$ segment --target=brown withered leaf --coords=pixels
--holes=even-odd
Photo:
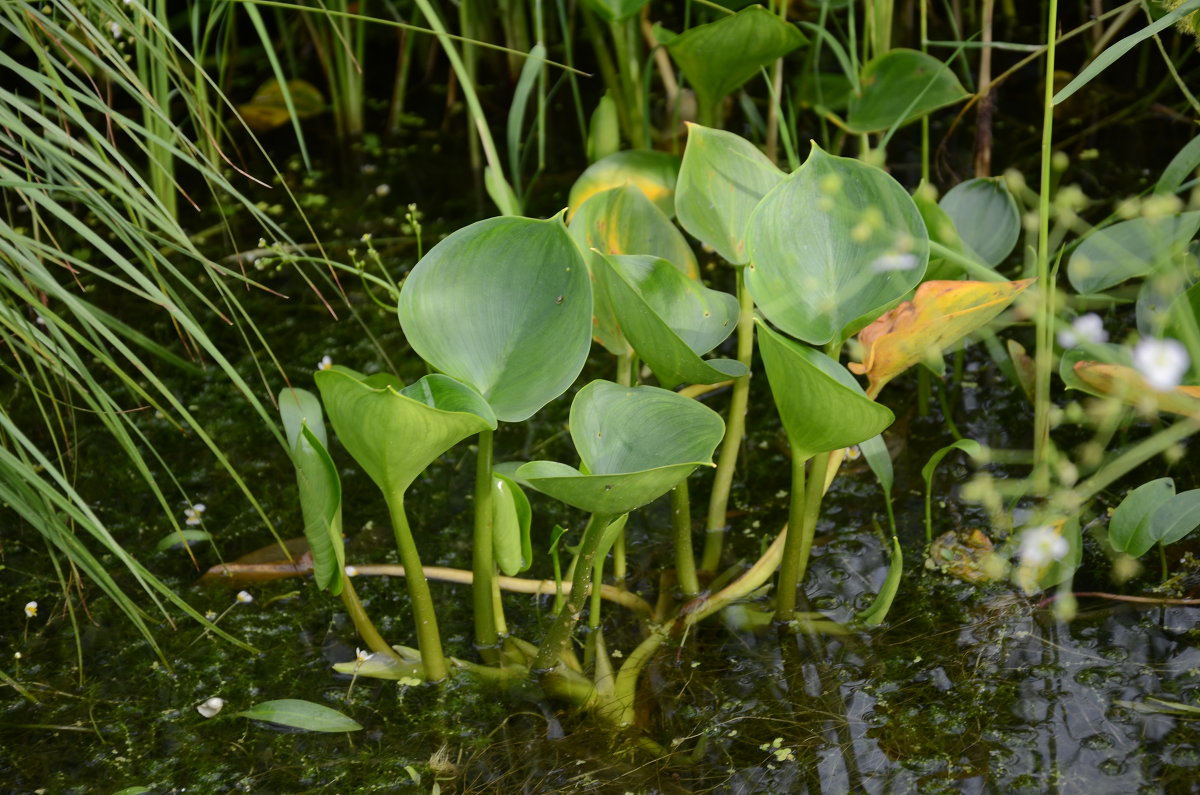
[[[1167,412],[1185,416],[1200,417],[1200,386],[1179,386],[1169,390],[1159,391],[1150,386],[1138,371],[1128,366],[1092,361],[1079,361],[1073,367],[1076,376],[1095,392],[1115,398],[1129,404],[1155,411]]]

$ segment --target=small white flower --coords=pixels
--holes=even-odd
[[[1060,346],[1065,349],[1072,348],[1084,343],[1103,343],[1109,338],[1103,327],[1103,320],[1095,313],[1087,313],[1074,319],[1070,327],[1059,331],[1057,337]]]
[[[1052,526],[1040,526],[1027,529],[1022,533],[1018,554],[1022,567],[1039,568],[1060,560],[1065,557],[1069,550],[1069,543]]]
[[[225,704],[224,699],[217,697],[211,697],[195,707],[201,715],[206,718],[211,718],[218,714],[223,708]]]
[[[253,602],[254,598],[248,591],[242,590],[237,594],[236,598],[239,603],[247,604]]]
[[[185,509],[184,513],[186,518],[185,524],[189,526],[196,526],[201,524],[203,520],[202,515],[206,510],[206,505],[202,503],[196,503]]]
[[[365,243],[372,241],[372,235],[369,231],[360,237],[360,241]]]
[[[208,610],[205,614],[205,619],[211,622],[217,618],[217,613],[213,610]]]
[[[356,649],[356,661],[358,664],[362,664],[370,660],[373,656],[372,652],[362,649]]]
[[[1146,338],[1138,342],[1134,347],[1132,355],[1133,365],[1153,389],[1160,391],[1171,389],[1179,385],[1189,366],[1189,356],[1183,344],[1174,339],[1168,338],[1162,339]]]
[[[111,34],[114,39],[120,39],[122,35],[122,29],[119,23],[115,21],[108,22],[108,28]]]
[[[352,565],[347,565],[344,570],[347,577],[353,577],[358,576],[359,573],[356,567]]]
[[[24,607],[24,611],[28,619],[29,618],[36,617],[38,609],[38,601],[29,601]]]
[[[329,370],[333,365],[333,359],[328,355],[324,355],[318,363],[317,368],[320,371]]]
[[[391,191],[390,185],[383,183],[375,186],[374,192],[376,196],[382,198],[388,196]]]
[[[889,252],[875,259],[871,264],[871,268],[876,272],[880,272],[901,271],[910,270],[916,266],[918,262],[917,257],[911,253]]]

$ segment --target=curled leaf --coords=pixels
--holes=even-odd
[[[1136,369],[1124,365],[1095,361],[1084,360],[1075,362],[1072,371],[1079,383],[1068,383],[1097,395],[1116,398],[1129,404],[1157,411],[1195,417],[1200,417],[1200,386],[1180,386],[1164,391],[1156,391]]]
[[[863,362],[848,364],[853,373],[867,375],[869,382],[868,395],[875,397],[886,383],[916,363],[931,358],[939,359],[943,349],[992,320],[1035,280],[1026,279],[1013,282],[933,281],[923,283],[917,290],[913,300],[904,302],[859,332],[859,340],[865,349]]]

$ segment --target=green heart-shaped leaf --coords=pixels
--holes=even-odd
[[[626,184],[596,194],[584,202],[570,222],[569,232],[580,248],[591,270],[595,271],[596,250],[602,254],[641,254],[661,257],[692,278],[698,277],[698,267],[691,247],[678,229],[641,190],[632,185]],[[628,352],[629,344],[623,336],[606,294],[599,290],[594,292],[595,337],[611,354],[620,355]]]
[[[1014,199],[1000,178],[977,178],[965,181],[955,186],[940,200],[939,205],[953,222],[961,242],[990,267],[998,266],[1013,251],[1021,231],[1020,213]]]
[[[880,433],[894,421],[894,415],[885,407],[869,399],[853,376],[842,365],[817,351],[787,339],[759,321],[760,349],[773,396],[791,444],[797,453],[806,457],[860,443]]]
[[[814,144],[809,159],[763,198],[747,223],[747,249],[750,259],[745,282],[762,314],[780,329],[813,345],[843,340],[921,282],[927,265],[929,245],[925,225],[911,197],[897,182],[881,170],[852,159],[830,156]]]
[[[400,323],[412,348],[435,368],[474,387],[485,398],[500,421],[523,421],[567,389],[579,374],[591,345],[592,293],[587,268],[559,218],[541,221],[517,217],[498,217],[462,228],[439,243],[414,267],[401,289],[398,310]]]
[[[304,532],[311,554],[316,585],[321,589],[328,588],[333,595],[341,594],[345,557],[342,535],[342,493],[338,471],[327,450],[327,438],[319,399],[309,391],[297,389],[284,389],[279,396],[278,402],[295,469],[304,524]]]
[[[674,215],[674,193],[681,159],[669,153],[649,150],[624,150],[600,159],[587,168],[572,186],[569,197],[568,221],[572,221],[575,214],[584,203],[597,194],[626,184],[636,187],[669,218]]]
[[[752,144],[738,135],[688,123],[688,139],[681,166],[675,196],[676,213],[683,228],[712,248],[731,264],[744,265],[748,260],[745,243],[746,223],[754,209],[765,195],[787,176]]]
[[[846,127],[856,133],[878,132],[901,126],[928,114],[934,110],[962,100],[969,96],[955,75],[946,65],[929,55],[913,50],[896,48],[864,64],[860,75],[861,97],[851,96]]]
[[[1165,546],[1180,540],[1194,531],[1200,524],[1200,489],[1194,489],[1174,495],[1153,512],[1149,525],[1149,534],[1156,542]]]
[[[517,477],[540,491],[585,511],[612,516],[623,514],[656,499],[683,480],[698,466],[711,464],[712,454],[724,434],[724,424],[718,415],[700,403],[667,390],[649,386],[625,387],[608,381],[592,381],[575,396],[570,413],[571,435],[581,459],[582,471],[558,462],[533,461],[518,468]]]
[[[609,256],[600,257],[594,270],[600,292],[606,294],[625,335],[665,388],[672,388],[680,383],[712,383],[745,375],[746,367],[735,360],[703,360],[701,355],[713,349],[731,334],[737,323],[739,308],[735,296],[709,289],[680,273],[666,260],[645,256]]]
[[[1200,229],[1200,212],[1189,212],[1152,219],[1141,217],[1116,223],[1094,231],[1075,248],[1067,264],[1068,279],[1075,290],[1083,294],[1098,293],[1129,279],[1147,275],[1184,248]]]
[[[796,27],[756,4],[711,23],[696,26],[669,41],[667,48],[696,93],[701,109],[701,120],[706,119],[722,99],[758,73],[760,69],[805,43],[807,39]]]
[[[1160,507],[1164,507],[1175,496],[1175,486],[1172,478],[1164,477],[1145,483],[1129,492],[1112,514],[1109,524],[1109,541],[1113,548],[1136,558],[1150,550],[1158,539],[1151,531],[1152,520]]]
[[[444,375],[428,375],[406,388],[391,374],[381,373],[366,377],[340,365],[314,375],[335,431],[344,446],[391,501],[404,493],[413,480],[434,460],[459,441],[487,429],[496,429],[496,419],[487,402],[470,387]]]
[[[492,498],[493,520],[493,556],[497,565],[504,574],[512,576],[529,568],[532,562],[532,547],[530,535],[531,509],[528,499],[518,484],[510,478],[493,471],[493,491]]]

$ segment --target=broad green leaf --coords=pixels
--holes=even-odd
[[[901,126],[924,116],[939,108],[958,102],[969,96],[951,70],[936,58],[914,50],[896,48],[870,61],[863,66],[860,78],[861,96],[851,95],[846,123],[848,129],[856,133],[878,132]]]
[[[319,400],[313,393],[298,389],[284,389],[279,396],[278,402],[295,469],[304,525],[304,533],[311,553],[315,581],[319,589],[327,589],[334,595],[340,594],[343,587],[342,579],[345,565],[341,509],[342,505],[341,486],[338,471],[327,450],[327,439]]]
[[[506,476],[493,472],[493,556],[499,568],[504,574],[512,576],[529,568],[532,561],[532,548],[530,536],[530,524],[532,513],[528,499],[518,484]]]
[[[1157,181],[1154,191],[1158,194],[1175,194],[1186,181],[1192,178],[1200,164],[1200,135],[1190,141],[1174,156]]]
[[[643,254],[662,258],[690,277],[697,278],[699,271],[692,249],[678,228],[636,187],[626,184],[599,193],[584,202],[570,222],[569,232],[580,248],[594,276],[598,254]],[[623,336],[606,294],[601,290],[594,290],[594,337],[611,353],[619,356],[628,352],[629,344]]]
[[[959,239],[987,265],[994,268],[1007,258],[1015,246],[1021,231],[1021,218],[1016,202],[1000,178],[974,178],[956,185],[940,200],[939,205],[955,225]]]
[[[664,388],[673,388],[680,383],[713,383],[744,375],[747,368],[735,360],[705,360],[700,357],[725,340],[736,327],[739,311],[737,300],[734,296],[704,287],[700,282],[688,278],[663,259],[643,256],[605,256],[599,258],[594,269],[599,293],[605,294],[612,306],[624,334],[642,359],[653,371]]]
[[[1129,492],[1114,511],[1109,522],[1109,541],[1113,548],[1136,558],[1150,550],[1158,539],[1151,533],[1151,521],[1160,507],[1164,507],[1175,495],[1175,486],[1172,478],[1164,477],[1145,483]]]
[[[941,351],[992,320],[1036,280],[1028,279],[1015,282],[929,281],[920,285],[911,302],[904,302],[859,332],[859,340],[864,349],[863,362],[848,365],[853,373],[867,375],[869,382],[868,394],[875,397],[885,384],[915,364],[933,357],[940,358]]]
[[[486,401],[470,387],[444,375],[429,374],[406,388],[391,374],[380,373],[367,377],[336,364],[332,369],[317,372],[315,378],[333,426],[343,445],[390,500],[404,493],[413,480],[434,460],[462,439],[496,426],[495,417]]]
[[[785,332],[817,346],[846,339],[853,323],[898,301],[920,282],[928,261],[928,240],[925,225],[911,197],[897,182],[881,170],[855,160],[828,155],[814,144],[808,160],[764,197],[747,223],[747,287],[765,317]]]
[[[663,152],[648,150],[624,150],[600,159],[587,168],[574,183],[569,194],[567,220],[571,221],[581,206],[595,194],[628,184],[638,188],[669,218],[674,216],[674,193],[680,165],[680,157]]]
[[[584,4],[599,17],[605,21],[610,23],[623,21],[637,13],[650,0],[584,0]]]
[[[913,193],[913,200],[927,228],[931,247],[929,264],[923,277],[927,280],[941,280],[962,278],[968,272],[960,260],[953,260],[939,254],[939,247],[947,249],[964,259],[975,261],[980,268],[986,267],[959,235],[954,221],[938,203],[935,189],[923,181]]]
[[[1200,489],[1193,489],[1172,496],[1154,512],[1149,522],[1149,534],[1156,542],[1165,546],[1183,539],[1200,526]]]
[[[608,381],[593,381],[577,393],[570,412],[570,432],[581,459],[581,469],[550,461],[533,461],[518,468],[517,477],[540,491],[585,511],[615,516],[640,507],[667,492],[700,465],[711,465],[712,454],[724,434],[724,424],[718,415],[700,403],[667,390],[648,386],[626,387]]]
[[[211,540],[212,537],[210,533],[200,530],[181,529],[166,536],[157,543],[155,549],[159,552],[178,547]]]
[[[805,43],[807,39],[796,27],[758,5],[748,7],[733,15],[723,17],[711,23],[695,26],[670,41],[667,48],[697,95],[702,120],[709,119],[722,99],[758,73],[761,69]]]
[[[889,500],[894,481],[894,472],[891,455],[881,435],[877,435],[859,443],[859,448],[869,467],[876,476]]]
[[[774,400],[793,448],[804,457],[857,444],[879,434],[895,420],[891,411],[867,397],[855,379],[842,365],[817,351],[789,340],[759,321],[760,350]]]
[[[1140,217],[1116,223],[1094,231],[1074,249],[1067,264],[1067,274],[1072,287],[1081,294],[1095,294],[1130,279],[1147,275],[1181,251],[1200,229],[1200,212],[1188,212],[1175,215],[1153,218]]]
[[[499,421],[523,421],[566,390],[580,373],[590,347],[592,322],[592,292],[587,267],[559,218],[541,221],[517,217],[500,217],[478,222],[457,231],[436,245],[412,270],[401,289],[398,307],[399,321],[410,344],[418,354],[437,369],[474,387],[487,401]]]
[[[680,169],[675,196],[675,207],[679,222],[688,232],[713,249],[730,264],[743,265],[748,262],[745,243],[746,223],[754,209],[765,195],[785,178],[785,174],[753,145],[738,135],[689,123],[687,144]]]
[[[945,456],[956,450],[960,450],[977,460],[982,459],[984,447],[978,442],[971,439],[959,439],[935,452],[922,468],[921,472],[925,485],[925,518],[926,540],[929,544],[932,540],[932,479],[936,468]]]
[[[290,122],[294,117],[288,105],[288,97],[297,119],[307,118],[325,111],[325,101],[319,89],[304,80],[296,79],[281,83],[273,77],[262,84],[248,103],[237,105],[237,110],[251,130],[258,133],[267,132]]]
[[[309,731],[330,733],[356,731],[363,729],[360,724],[337,710],[308,701],[296,699],[282,699],[260,703],[247,710],[235,714],[239,716]]]
[[[857,615],[858,619],[868,626],[877,626],[884,621],[898,592],[903,572],[903,556],[898,537],[893,536],[892,541],[891,559],[886,577],[871,605]]]
[[[1188,14],[1200,7],[1200,0],[1189,0],[1152,23],[1115,43],[1106,49],[1097,57],[1065,87],[1056,93],[1052,99],[1052,104],[1057,105],[1066,100],[1136,45],[1167,28]]]
[[[302,426],[306,423],[311,432],[319,439],[322,445],[328,445],[327,437],[320,400],[316,395],[309,391],[301,389],[286,388],[280,392],[278,403],[281,418],[290,450],[294,449],[298,443]]]

